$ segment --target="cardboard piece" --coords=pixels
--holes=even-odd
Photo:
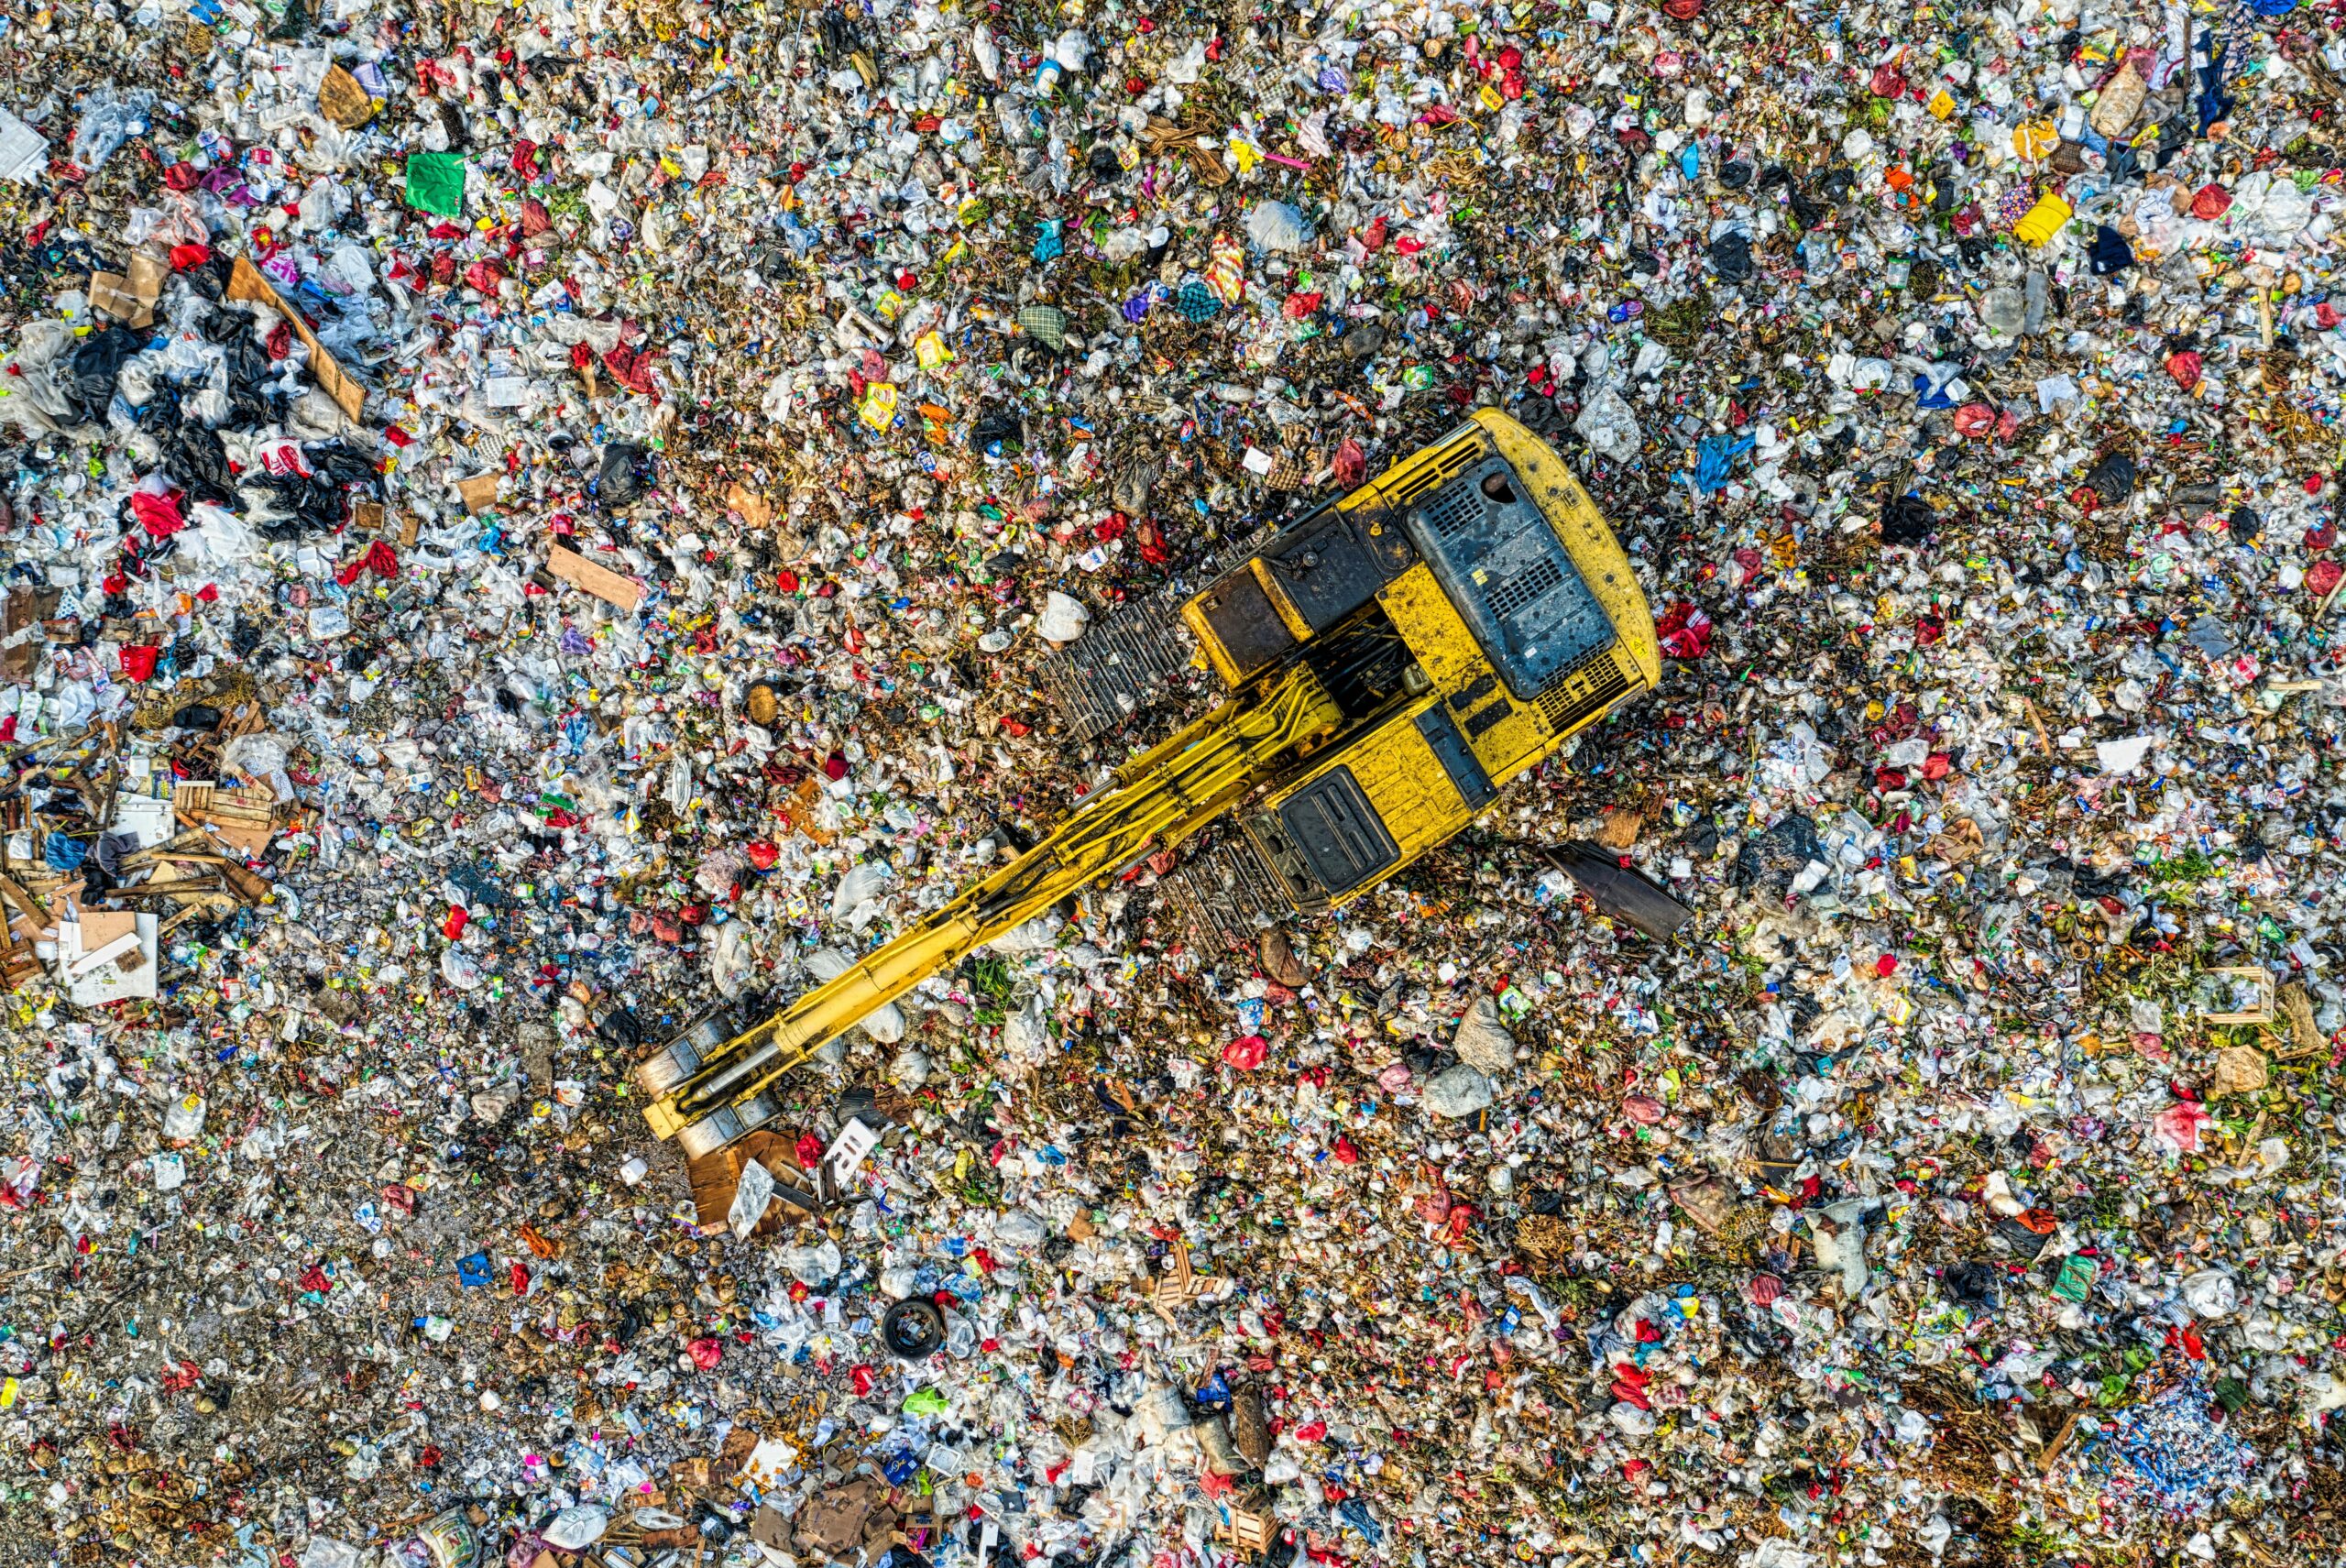
[[[375,102],[353,75],[338,63],[328,67],[320,83],[317,95],[318,108],[334,123],[345,129],[356,128],[372,117],[376,110]]]
[[[142,252],[133,253],[125,273],[93,272],[89,290],[92,309],[137,328],[151,325],[162,285],[170,273],[167,265]]]
[[[257,302],[279,313],[310,352],[309,368],[314,379],[354,424],[359,422],[365,402],[365,389],[346,376],[300,314],[289,306],[264,275],[244,257],[236,258],[225,295],[225,300]]]
[[[789,1523],[787,1517],[770,1504],[762,1504],[751,1521],[750,1531],[752,1541],[761,1546],[784,1550],[788,1545]]]
[[[60,975],[67,980],[69,998],[78,1006],[98,1006],[123,1000],[156,998],[159,962],[158,917],[152,914],[88,910],[79,921],[61,922],[59,928],[58,960]]]
[[[59,589],[18,587],[9,590],[0,615],[0,680],[11,685],[25,684],[32,679],[45,638],[38,633],[17,642],[16,635],[53,617],[61,598]]]
[[[468,477],[456,481],[455,488],[468,513],[477,513],[496,505],[499,476],[495,470]]]
[[[411,547],[416,541],[419,521],[413,514],[400,515],[389,513],[383,503],[370,500],[358,500],[352,503],[352,526],[357,532],[390,537],[401,549]]]
[[[740,1475],[744,1464],[761,1440],[761,1434],[752,1427],[737,1425],[729,1431],[714,1462],[712,1478],[718,1483],[730,1481]]]
[[[1168,1323],[1178,1327],[1175,1311],[1218,1290],[1223,1282],[1218,1277],[1195,1274],[1187,1243],[1173,1243],[1173,1272],[1155,1277],[1141,1288],[1152,1308]]]
[[[725,498],[727,507],[739,514],[751,528],[762,530],[771,526],[773,516],[773,506],[762,497],[737,483],[729,487]]]
[[[799,1551],[818,1552],[827,1558],[848,1554],[861,1542],[865,1525],[887,1490],[879,1477],[864,1474],[808,1500],[798,1512],[793,1543]]]
[[[624,610],[632,612],[641,601],[641,588],[634,581],[556,544],[549,551],[548,570],[557,578],[580,588]]]
[[[2253,1046],[2236,1045],[2224,1047],[2217,1052],[2207,1091],[2207,1099],[2215,1099],[2257,1092],[2266,1087],[2269,1081],[2269,1067],[2264,1054]]]
[[[696,1205],[696,1223],[705,1234],[715,1234],[731,1223],[733,1208],[749,1168],[755,1164],[766,1179],[767,1199],[749,1234],[767,1236],[819,1212],[823,1203],[795,1162],[789,1139],[762,1129],[718,1151],[687,1162],[687,1179]]]

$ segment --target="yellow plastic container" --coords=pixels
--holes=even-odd
[[[2043,246],[2054,238],[2072,215],[2074,210],[2058,196],[2048,193],[2040,197],[2035,205],[2016,223],[2013,231],[2014,236],[2034,246]]]

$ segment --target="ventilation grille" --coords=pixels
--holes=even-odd
[[[1424,494],[1448,483],[1473,464],[1483,454],[1483,444],[1478,434],[1466,437],[1436,454],[1431,462],[1403,488],[1391,493],[1388,500],[1397,507],[1405,507]],[[1482,499],[1470,489],[1465,496],[1478,515],[1481,510]]]
[[[1584,656],[1559,674],[1538,696],[1535,706],[1544,724],[1553,735],[1563,736],[1597,715],[1629,691],[1629,683],[1609,646]]]
[[[1504,620],[1562,586],[1564,579],[1559,567],[1551,560],[1541,560],[1485,593],[1485,599],[1494,617]]]
[[[1453,488],[1438,496],[1423,509],[1423,515],[1429,527],[1443,539],[1453,539],[1480,521],[1484,514],[1484,502],[1477,489],[1470,485]]]

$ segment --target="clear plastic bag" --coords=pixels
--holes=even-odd
[[[89,173],[95,173],[131,137],[145,134],[148,127],[148,112],[155,100],[152,91],[141,89],[124,94],[110,87],[102,87],[90,94],[68,151],[69,159]]]

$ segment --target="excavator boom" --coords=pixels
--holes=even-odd
[[[1343,717],[1309,669],[1299,665],[1267,702],[1223,704],[1126,766],[1112,787],[1093,796],[1035,847],[830,980],[740,1034],[718,1040],[689,1029],[634,1069],[635,1086],[651,1099],[645,1113],[656,1136],[677,1138],[688,1158],[712,1152],[769,1122],[779,1112],[768,1091],[824,1045],[930,975],[950,970],[968,955],[1107,874],[1125,869],[1151,852],[1176,846],[1225,812],[1281,753],[1336,729]]]

